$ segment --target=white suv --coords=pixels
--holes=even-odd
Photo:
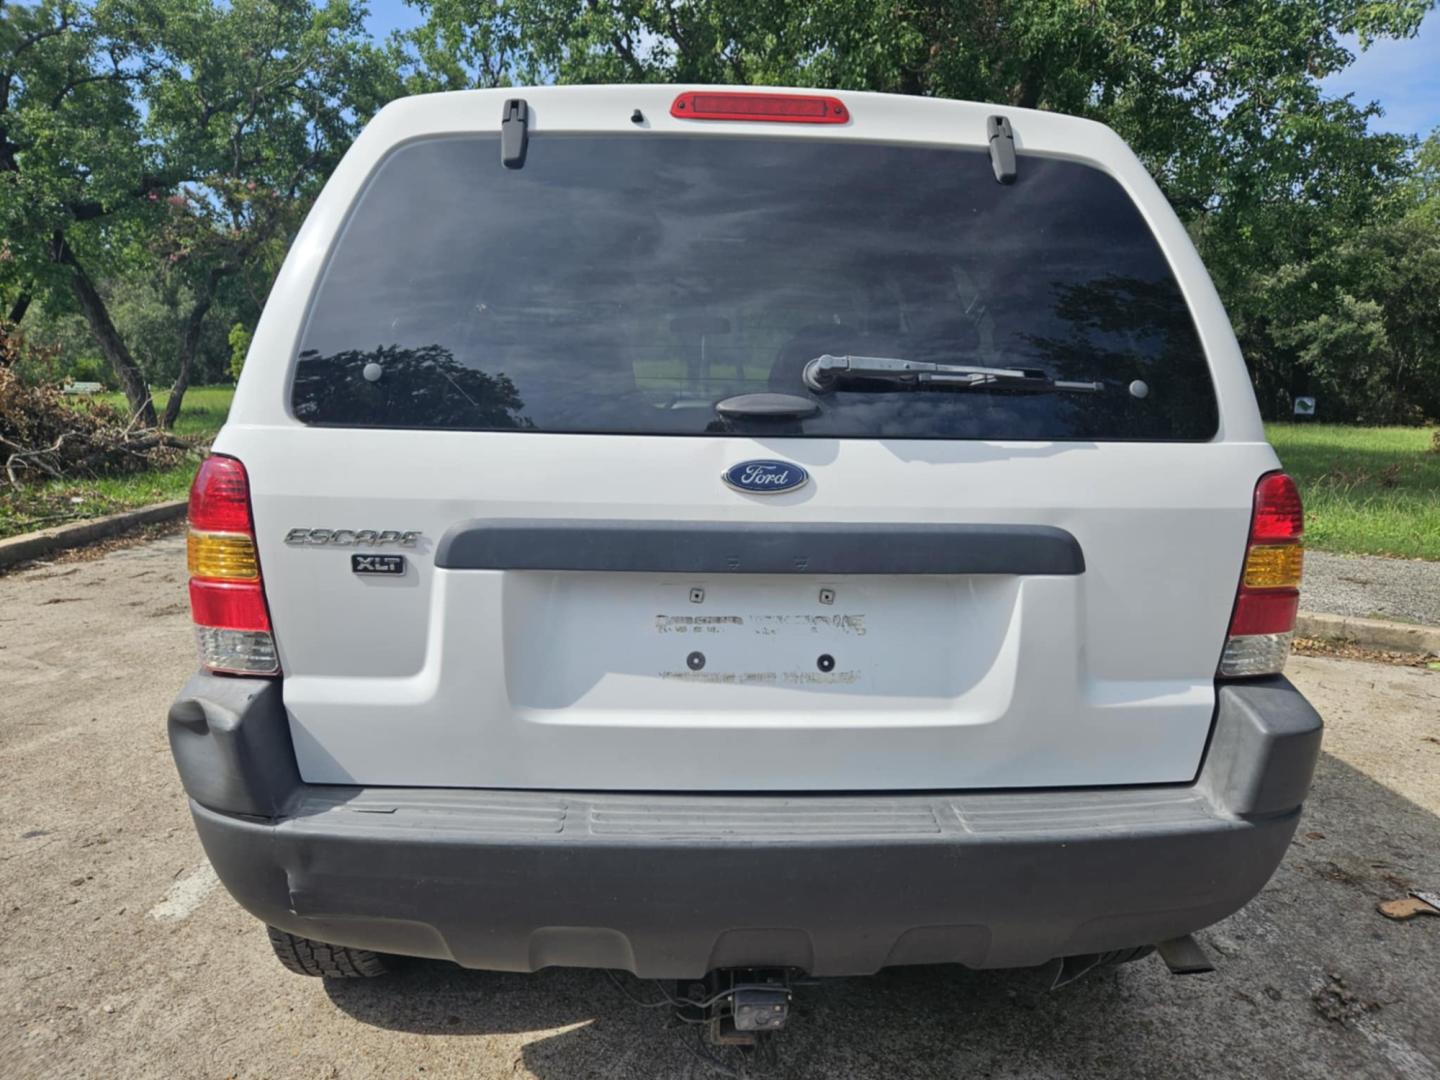
[[[1290,643],[1301,563],[1299,498],[1270,449],[1228,318],[1185,231],[1140,163],[1112,131],[1091,121],[1020,109],[859,93],[616,85],[465,92],[397,100],[376,116],[336,170],[291,249],[256,332],[230,414],[191,495],[191,598],[203,665],[169,713],[172,746],[207,854],[236,900],[266,923],[286,965],[315,975],[376,974],[390,953],[518,972],[571,964],[679,980],[740,968],[841,975],[936,961],[982,968],[1129,958],[1230,915],[1261,889],[1290,842],[1319,747],[1320,719],[1280,674]]]

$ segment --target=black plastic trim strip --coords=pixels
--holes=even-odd
[[[733,574],[881,575],[936,574],[1077,575],[1086,570],[1082,550],[1074,535],[1058,527],[1027,525],[831,523],[805,524],[650,521],[503,519],[470,521],[452,526],[438,543],[435,566],[446,569]]]

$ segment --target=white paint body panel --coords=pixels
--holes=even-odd
[[[1217,391],[1221,430],[1206,444],[769,439],[308,428],[288,412],[288,376],[309,299],[346,210],[383,154],[400,141],[432,134],[495,130],[505,90],[404,99],[381,111],[339,166],[292,247],[260,322],[218,451],[239,457],[249,469],[262,568],[285,676],[284,691],[302,775],[308,782],[611,790],[837,790],[1062,786],[1187,781],[1197,772],[1214,710],[1214,676],[1242,562],[1255,480],[1279,464],[1265,440],[1248,377],[1219,300],[1184,230],[1143,168],[1113,132],[1089,121],[1007,108],[1021,150],[1087,160],[1109,171],[1129,191],[1158,237],[1193,310]],[[433,546],[453,523],[478,518],[1041,524],[1069,530],[1084,549],[1086,573],[1068,577],[717,577],[437,570]],[[853,121],[842,127],[684,123],[667,115],[676,87],[526,88],[534,132],[702,133],[983,146],[987,105],[844,93]],[[351,574],[348,550],[284,545],[293,527],[420,530],[405,576],[366,578]],[[783,458],[805,466],[812,482],[784,495],[748,496],[719,482],[721,471],[746,458]],[[835,678],[820,678],[813,657],[823,649],[836,656]],[[686,654],[704,649],[711,678],[687,670]],[[720,617],[697,635],[684,616]],[[636,106],[649,118],[641,132],[628,119]],[[835,589],[834,605],[819,604],[819,588]]]

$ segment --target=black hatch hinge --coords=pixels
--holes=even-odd
[[[1017,175],[1017,166],[1013,134],[1010,123],[1006,117],[995,115],[987,118],[987,132],[990,158],[996,180],[1003,184],[1013,183]]]
[[[524,166],[528,142],[528,103],[523,99],[507,99],[503,104],[501,127],[501,164],[507,168],[518,169]]]

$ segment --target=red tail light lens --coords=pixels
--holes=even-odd
[[[1254,511],[1250,537],[1250,544],[1269,544],[1299,541],[1303,534],[1303,508],[1299,492],[1293,480],[1285,473],[1273,473],[1262,477],[1257,485],[1254,498]]]
[[[681,93],[672,103],[671,116],[682,119],[781,122],[823,124],[843,124],[849,121],[848,108],[836,97],[815,95],[701,91]]]
[[[202,463],[191,488],[188,513],[190,527],[197,530],[217,532],[247,533],[252,532],[247,474],[242,463],[234,458],[216,455],[208,458]]]
[[[1230,631],[1231,636],[1281,634],[1293,631],[1298,608],[1298,590],[1286,589],[1272,592],[1243,591],[1238,598],[1231,622]]]
[[[278,674],[278,659],[260,574],[250,504],[248,477],[241,461],[216,454],[203,462],[190,491],[188,556],[191,574],[189,596],[202,665],[210,671],[233,674],[265,675]]]
[[[1260,479],[1256,486],[1244,568],[1218,673],[1225,678],[1277,674],[1282,670],[1290,649],[1298,608],[1302,562],[1303,508],[1298,490],[1292,479],[1283,473],[1270,473]]]
[[[192,617],[197,625],[221,629],[256,631],[270,631],[270,625],[265,600],[259,588],[250,582],[233,583],[207,580],[191,579],[189,586]]]

